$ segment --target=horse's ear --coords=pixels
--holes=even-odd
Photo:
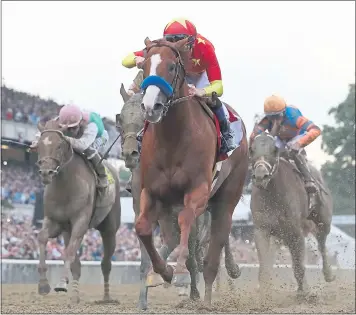
[[[152,42],[151,41],[147,36],[144,41],[145,46],[147,47],[151,46]]]
[[[186,48],[188,44],[191,40],[191,39],[192,38],[189,37],[185,38],[176,42],[174,45],[176,49],[182,52],[186,51]]]
[[[64,133],[68,130],[68,126],[60,126],[59,129],[62,133]]]
[[[129,94],[126,91],[123,84],[121,84],[120,91],[120,93],[124,101],[125,104],[130,98]]]
[[[45,125],[43,121],[39,121],[37,125],[37,127],[41,133],[45,128]]]

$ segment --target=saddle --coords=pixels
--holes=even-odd
[[[99,192],[96,187],[96,192],[94,202],[94,207],[89,227],[94,228],[98,226],[105,218],[110,211],[113,204],[114,204],[115,200],[116,193],[120,193],[116,191],[115,180],[110,170],[104,165],[106,173],[108,180],[108,186],[106,187],[104,192]],[[74,152],[77,154],[83,159],[85,163],[91,171],[93,173],[96,184],[98,181],[98,176],[92,163],[87,159],[85,155],[77,152]]]

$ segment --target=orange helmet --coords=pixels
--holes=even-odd
[[[272,96],[267,97],[264,103],[264,112],[266,116],[276,115],[281,113],[285,110],[287,105],[285,100],[281,97],[276,95],[272,95]]]
[[[164,30],[163,35],[166,40],[171,42],[175,42],[185,38],[189,36],[191,36],[195,38],[197,34],[197,32],[196,28],[194,24],[188,20],[184,18],[176,18],[169,22],[166,26]]]

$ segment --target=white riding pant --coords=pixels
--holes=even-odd
[[[186,75],[186,81],[188,84],[192,84],[197,88],[201,89],[206,87],[210,85],[210,84],[206,71],[205,71],[200,74],[192,74]]]
[[[90,147],[94,149],[99,153],[102,155],[105,153],[105,147],[109,139],[108,131],[104,130],[101,136],[102,137],[97,137],[94,141]]]
[[[302,137],[305,135],[303,134],[301,134],[296,136],[287,142],[288,141],[282,140],[277,136],[275,138],[275,146],[279,148],[281,153],[282,152],[285,151],[287,144],[292,144],[296,142]]]

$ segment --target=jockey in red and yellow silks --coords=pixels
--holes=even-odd
[[[300,110],[294,106],[290,105],[287,105],[284,99],[276,95],[272,95],[265,100],[264,105],[264,109],[265,117],[257,124],[256,124],[250,137],[250,145],[257,135],[266,130],[271,131],[275,123],[279,124],[276,140],[276,146],[282,150],[287,147],[293,152],[292,157],[303,176],[305,181],[307,191],[312,194],[317,193],[317,188],[311,175],[310,170],[304,157],[300,152],[305,147],[314,141],[321,133],[320,128],[302,114]],[[310,200],[314,203],[314,198]]]
[[[186,19],[181,18],[175,19],[168,23],[165,28],[163,34],[164,39],[171,42],[176,42],[185,38],[191,36],[196,40],[191,44],[190,57],[190,63],[185,66],[187,75],[186,80],[189,85],[189,91],[190,95],[205,96],[211,96],[214,91],[219,96],[223,95],[223,85],[221,71],[213,44],[207,39],[198,33],[193,23]],[[236,147],[233,141],[233,136],[223,109],[221,102],[212,109],[216,115],[219,121],[222,135],[225,141],[222,141],[222,149],[223,153],[227,153],[231,151]],[[129,68],[141,65],[145,59],[146,52],[145,49],[130,54],[123,59],[122,65]],[[132,93],[139,89],[133,84],[130,88]]]

